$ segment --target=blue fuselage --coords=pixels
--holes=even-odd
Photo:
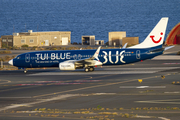
[[[97,50],[58,50],[54,51],[41,51],[25,53],[22,54],[13,59],[13,65],[19,67],[24,68],[28,68],[47,67],[59,67],[59,63],[70,60],[79,60],[89,58],[93,56],[96,51]],[[116,65],[127,64],[131,63],[136,62],[147,59],[150,59],[154,57],[163,53],[163,50],[161,50],[153,52],[154,49],[158,49],[157,48],[139,49],[131,49],[125,48],[127,49],[101,49],[98,56],[99,60],[104,64],[102,65]]]

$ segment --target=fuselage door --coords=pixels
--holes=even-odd
[[[49,40],[45,40],[45,46],[49,46]]]
[[[30,62],[30,54],[26,54],[25,57],[25,61],[26,63]]]
[[[136,58],[139,59],[140,59],[140,50],[137,50],[136,53]]]

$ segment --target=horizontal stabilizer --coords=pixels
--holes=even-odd
[[[165,51],[174,47],[175,46],[168,46],[170,47],[165,47],[164,51]]]

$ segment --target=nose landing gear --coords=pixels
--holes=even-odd
[[[27,71],[25,67],[24,69],[24,73],[27,73]]]

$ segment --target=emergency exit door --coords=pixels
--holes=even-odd
[[[142,58],[140,56],[140,50],[137,50],[136,53],[136,58],[138,59]]]
[[[26,54],[25,57],[25,61],[26,63],[30,62],[30,54]]]

